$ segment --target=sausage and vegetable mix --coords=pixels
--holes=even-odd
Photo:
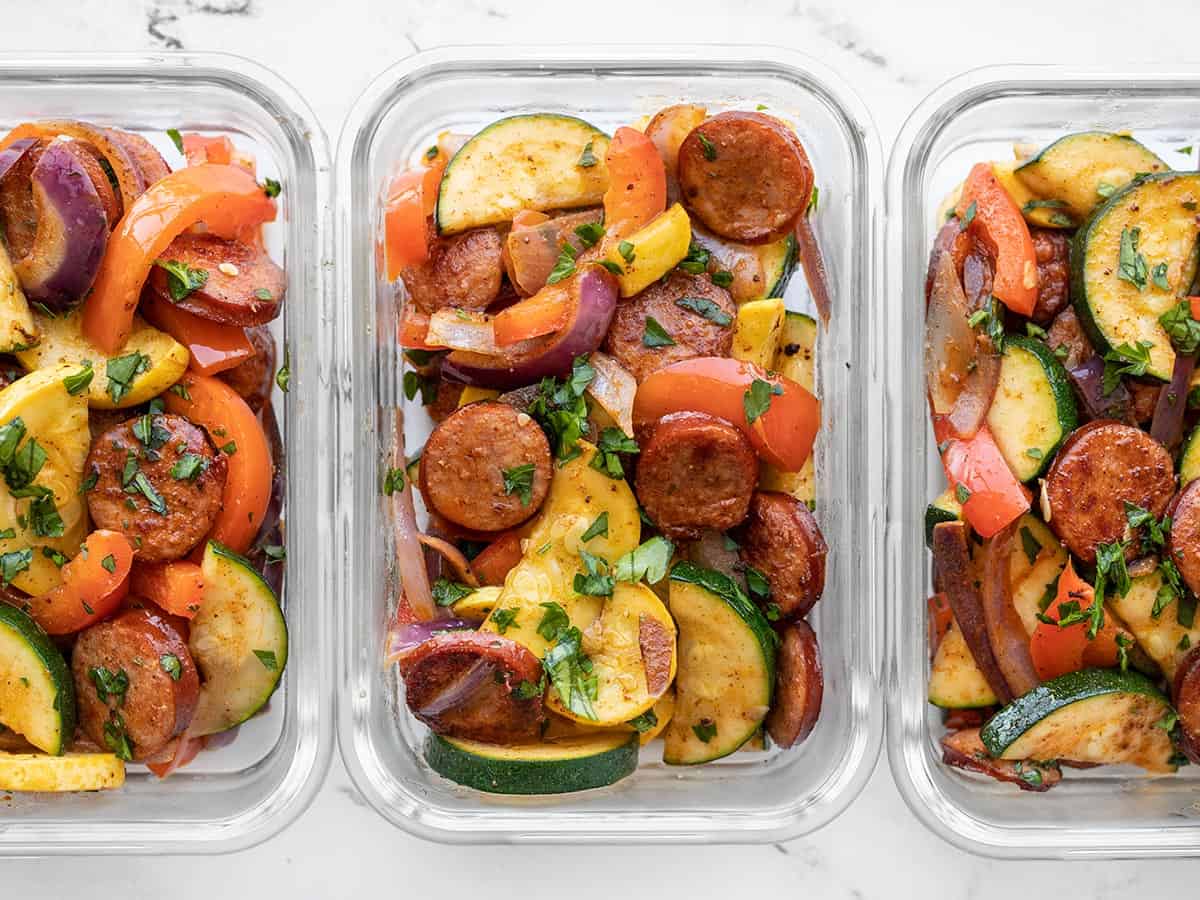
[[[142,135],[76,121],[41,121],[19,125],[0,140],[0,455],[0,791],[92,790],[123,785],[126,762],[143,763],[161,779],[193,759],[211,737],[229,731],[265,707],[287,662],[287,631],[277,598],[283,578],[281,441],[270,401],[273,385],[287,389],[287,363],[276,373],[275,343],[265,325],[280,313],[286,278],[264,249],[262,226],[275,219],[279,182],[256,179],[256,161],[225,138],[170,131],[161,144],[176,168]]]
[[[927,278],[925,369],[933,429],[949,487],[926,511],[926,538],[932,550],[934,591],[928,607],[932,667],[927,698],[945,711],[944,762],[1039,792],[1061,781],[1063,768],[1126,763],[1159,774],[1200,758],[1200,626],[1196,621],[1196,595],[1200,588],[1200,372],[1200,284],[1196,272],[1200,223],[1200,173],[1177,170],[1128,134],[1087,132],[1067,135],[1039,150],[1018,145],[1015,162],[978,163],[946,203]]]
[[[387,189],[383,227],[387,275],[397,281],[405,392],[437,422],[421,451],[387,471],[382,489],[392,505],[402,594],[386,650],[403,678],[408,708],[431,732],[425,752],[432,769],[463,785],[495,793],[548,794],[605,786],[634,772],[641,746],[661,736],[666,764],[703,764],[770,739],[783,748],[801,743],[817,724],[823,685],[816,635],[804,619],[824,591],[826,546],[814,516],[813,445],[821,419],[812,384],[817,320],[785,309],[783,292],[799,258],[820,314],[830,312],[825,276],[809,218],[817,200],[809,158],[791,126],[761,111],[709,113],[699,105],[664,108],[641,128],[619,127],[611,137],[579,118],[551,113],[501,119],[469,138],[443,133],[418,164],[396,175]],[[414,494],[429,515],[425,533],[417,533]]]

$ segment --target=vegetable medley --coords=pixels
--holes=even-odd
[[[0,791],[68,791],[120,787],[127,762],[144,763],[161,778],[191,761],[212,737],[229,732],[267,704],[287,662],[287,631],[277,598],[282,581],[280,436],[270,401],[274,385],[287,390],[288,362],[276,373],[276,344],[266,326],[280,313],[286,277],[264,249],[262,226],[275,219],[279,182],[256,179],[256,162],[226,138],[169,132],[162,148],[179,164],[173,169],[144,135],[78,121],[39,121],[19,125],[0,140],[0,530]]]
[[[1126,763],[1159,774],[1200,758],[1200,630],[1195,620],[1200,578],[1200,470],[1196,358],[1200,345],[1200,285],[1197,281],[1200,174],[1173,167],[1128,134],[1085,132],[1061,137],[1041,150],[1018,145],[1015,162],[979,162],[945,204],[943,224],[934,243],[927,280],[925,369],[933,428],[949,487],[925,512],[935,594],[927,603],[932,661],[928,700],[945,711],[944,761],[1030,790],[1046,790],[1061,780],[1063,767]]]
[[[812,448],[821,421],[812,370],[818,322],[784,307],[783,293],[799,258],[820,314],[829,313],[828,291],[810,221],[817,199],[808,157],[791,126],[761,111],[709,113],[702,105],[669,106],[640,127],[619,127],[611,137],[580,118],[549,113],[505,117],[470,137],[443,133],[416,164],[394,177],[385,196],[382,257],[397,283],[405,392],[437,422],[422,450],[388,470],[382,486],[393,510],[402,597],[388,638],[387,661],[398,663],[409,710],[432,731],[424,753],[432,769],[461,784],[495,793],[548,794],[605,786],[634,772],[641,746],[661,736],[663,761],[674,766],[710,762],[766,740],[788,748],[806,739],[820,715],[822,680],[817,638],[805,618],[823,592],[827,549],[815,519]],[[416,530],[415,495],[428,515],[426,530]]]

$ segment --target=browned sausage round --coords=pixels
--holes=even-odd
[[[1168,451],[1147,433],[1135,427],[1111,420],[1096,420],[1076,430],[1059,451],[1050,469],[1043,488],[1050,507],[1049,525],[1072,553],[1085,562],[1095,563],[1096,545],[1124,540],[1128,527],[1125,504],[1130,503],[1148,510],[1157,518],[1162,516],[1174,492],[1175,478],[1173,463]],[[1131,559],[1139,553],[1140,541],[1130,540],[1125,555]]]
[[[431,419],[436,423],[442,422],[457,409],[464,388],[463,384],[444,377],[437,377],[435,384],[435,393],[424,406]],[[419,398],[423,401],[424,397],[418,393]]]
[[[1069,252],[1070,244],[1067,234],[1061,230],[1031,227],[1031,232],[1038,266],[1039,290],[1032,318],[1037,324],[1047,325],[1067,304],[1069,298],[1070,266]]]
[[[198,701],[199,681],[195,665],[183,637],[165,618],[147,609],[129,609],[112,619],[90,627],[80,634],[72,652],[72,668],[78,701],[80,725],[87,736],[99,746],[118,752],[127,740],[133,760],[141,760],[152,756],[188,726]]]
[[[800,140],[788,126],[773,117],[753,112],[725,112],[705,121],[686,137],[679,149],[678,173],[683,203],[708,229],[725,238],[745,243],[765,243],[786,236],[806,209],[813,185],[813,171]]]
[[[1193,648],[1180,663],[1176,671],[1173,687],[1175,709],[1178,714],[1183,740],[1180,741],[1180,747],[1194,763],[1200,764],[1200,646]]]
[[[523,683],[523,692],[542,679],[542,665],[530,650],[512,640],[490,632],[457,631],[440,634],[422,643],[399,661],[399,668],[405,683],[407,705],[416,717],[437,733],[492,743],[515,743],[537,739],[545,716],[541,691],[529,696],[515,693]]]
[[[792,623],[784,630],[777,656],[777,668],[774,698],[766,722],[767,730],[773,742],[783,748],[789,748],[803,741],[814,729],[820,713],[823,691],[823,676],[817,637],[806,621],[799,620]]]
[[[40,141],[27,150],[0,180],[0,221],[3,225],[4,243],[12,260],[27,256],[36,238],[40,214],[33,197],[32,182],[32,173],[48,142]]]
[[[235,390],[256,413],[270,400],[276,373],[276,348],[274,339],[267,326],[256,326],[244,330],[256,354],[233,368],[221,372],[218,377]]]
[[[266,252],[239,241],[220,238],[212,234],[184,233],[175,239],[160,256],[161,260],[185,263],[190,269],[207,271],[207,281],[178,301],[170,295],[169,272],[160,266],[153,267],[148,282],[154,292],[188,312],[219,323],[244,327],[266,324],[277,316],[286,291],[286,276],[282,269],[272,261]]]
[[[758,461],[753,449],[741,431],[722,419],[701,412],[680,412],[668,415],[659,420],[642,440],[635,481],[636,493],[647,515],[664,534],[675,540],[697,539],[705,529],[726,530],[740,523],[745,517],[757,479]]]
[[[410,296],[419,311],[430,315],[445,306],[472,310],[484,310],[496,300],[500,292],[503,272],[502,243],[499,233],[493,228],[480,228],[449,237],[439,237],[430,221],[428,233],[429,255],[425,262],[402,270],[401,277]]]
[[[1171,522],[1169,542],[1169,552],[1187,586],[1195,593],[1200,592],[1200,481],[1192,481],[1182,490],[1169,507]],[[1196,734],[1200,736],[1199,726]],[[1196,723],[1200,726],[1200,719]]]
[[[87,493],[88,509],[95,527],[123,532],[134,546],[136,559],[152,562],[180,559],[209,532],[222,503],[227,467],[224,454],[215,450],[204,432],[186,418],[171,413],[138,417],[115,426],[95,439],[85,465],[85,479],[95,475],[95,483]],[[150,433],[146,435],[145,422],[150,422]]]
[[[529,416],[504,403],[490,401],[471,404],[455,411],[435,428],[425,446],[420,467],[420,489],[427,505],[453,523],[472,530],[492,532],[511,528],[530,518],[542,504],[548,491],[552,470],[549,444],[539,425]]]
[[[674,270],[665,282],[658,281],[633,297],[619,304],[605,340],[604,348],[640,381],[659,369],[682,360],[702,356],[729,356],[732,345],[736,307],[728,291],[714,284],[707,275],[691,275]],[[653,319],[675,343],[667,346],[646,346],[648,319]]]
[[[806,504],[787,494],[775,492],[756,492],[752,498],[748,518],[738,533],[743,562],[761,572],[768,580],[771,590],[769,601],[778,608],[781,619],[785,621],[806,615],[820,597],[824,587],[827,547],[816,521]]]
[[[141,173],[147,188],[169,174],[171,170],[157,149],[144,137],[138,134],[118,129],[106,129],[111,137],[120,145],[134,162]]]

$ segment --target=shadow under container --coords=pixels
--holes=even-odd
[[[246,848],[277,834],[306,808],[321,784],[332,752],[331,619],[329,572],[332,523],[329,452],[317,436],[332,434],[332,334],[326,271],[328,150],[325,137],[306,104],[284,80],[259,64],[224,54],[170,53],[149,55],[6,55],[0,58],[0,127],[5,131],[25,120],[76,119],[142,133],[176,166],[181,164],[166,129],[223,133],[257,157],[259,176],[281,181],[277,220],[264,229],[267,248],[286,271],[288,288],[282,314],[271,326],[283,361],[290,358],[290,391],[275,391],[272,401],[284,437],[286,569],[281,599],[289,630],[289,659],[279,687],[265,711],[241,726],[231,743],[201,753],[192,763],[161,781],[140,765],[130,765],[125,786],[119,791],[65,794],[14,794],[0,805],[0,855],[219,853]]]
[[[945,480],[929,422],[923,371],[925,299],[923,286],[940,202],[977,161],[1012,159],[1014,141],[1044,146],[1063,134],[1088,130],[1130,131],[1171,165],[1195,168],[1196,158],[1175,152],[1200,138],[1200,77],[1161,69],[1126,73],[1077,71],[1043,65],[982,68],[951,80],[922,102],[904,125],[889,162],[887,197],[888,304],[886,363],[889,420],[887,556],[888,644],[887,648],[888,754],[897,786],[917,818],[946,841],[974,853],[1003,858],[1158,857],[1200,855],[1200,778],[1195,767],[1183,767],[1177,775],[1152,777],[1130,766],[1064,771],[1065,779],[1047,793],[1034,795],[942,764],[939,740],[944,731],[939,710],[926,702],[930,660],[926,634],[926,598],[931,594],[930,555],[924,544],[923,509],[944,490]]]
[[[798,53],[763,47],[693,46],[661,47],[450,48],[418,54],[383,73],[357,102],[341,135],[337,158],[339,272],[343,295],[340,364],[351,390],[339,396],[339,558],[342,570],[339,742],[349,773],[364,796],[387,820],[418,836],[448,842],[768,842],[803,835],[829,822],[857,796],[873,768],[881,739],[882,711],[877,686],[878,609],[875,547],[880,545],[881,441],[874,340],[875,238],[879,145],[866,111],[834,74]],[[390,506],[380,492],[381,477],[396,454],[397,430],[405,432],[409,453],[423,442],[429,425],[419,405],[402,400],[397,291],[380,268],[382,200],[389,179],[445,130],[468,134],[501,117],[547,110],[577,115],[609,132],[680,101],[705,104],[711,111],[759,106],[795,124],[814,165],[821,198],[815,224],[831,274],[834,311],[831,327],[818,336],[817,391],[822,400],[823,429],[817,443],[817,515],[829,546],[827,589],[812,618],[820,639],[826,676],[822,718],[808,741],[794,751],[740,752],[717,764],[692,768],[664,766],[659,743],[644,749],[640,770],[612,787],[578,794],[521,798],[490,796],[456,786],[433,772],[421,758],[425,729],[408,714],[395,666],[383,668],[385,629],[399,597]],[[803,276],[796,274],[786,295],[789,308],[812,310]]]

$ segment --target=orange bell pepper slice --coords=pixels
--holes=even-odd
[[[967,229],[988,247],[996,260],[992,293],[1001,300],[1008,309],[1025,316],[1032,314],[1037,300],[1039,283],[1036,255],[1030,231],[1019,208],[996,179],[991,163],[980,163],[973,167],[964,185],[956,212],[960,220],[965,220],[971,207],[976,208]]]
[[[438,152],[429,165],[416,167],[403,171],[394,177],[389,186],[384,208],[385,248],[388,280],[396,280],[403,268],[422,263],[428,259],[428,218],[434,213],[441,179],[449,156],[446,152]]]
[[[271,496],[273,469],[270,447],[264,431],[253,411],[233,389],[218,379],[188,371],[180,381],[186,397],[171,391],[162,395],[168,411],[182,415],[207,429],[216,444],[227,453],[227,474],[222,506],[206,539],[217,541],[243,555],[250,547],[261,526]],[[203,556],[204,543],[192,555],[196,562]]]
[[[508,573],[522,559],[521,542],[521,534],[514,530],[502,534],[479,553],[470,563],[471,569],[482,585],[502,586]]]
[[[58,635],[76,632],[109,616],[119,608],[129,589],[129,577],[133,559],[133,548],[123,534],[114,531],[98,530],[90,533],[76,556],[61,568],[62,584],[43,595],[31,599],[29,613],[48,634]]]
[[[213,375],[232,368],[255,355],[255,350],[242,328],[210,321],[180,308],[154,294],[147,292],[142,302],[142,311],[148,321],[187,347],[191,355],[190,368],[204,375]]]
[[[1016,478],[1005,461],[987,426],[983,425],[972,439],[966,440],[951,438],[943,443],[942,461],[948,482],[956,490],[961,486],[969,495],[962,504],[964,517],[981,537],[991,537],[1030,508],[1031,494]],[[935,435],[946,430],[935,423]]]
[[[111,235],[92,292],[83,305],[83,330],[88,339],[106,353],[115,354],[127,339],[141,291],[153,263],[179,234],[197,222],[204,222],[211,233],[231,239],[247,227],[274,220],[277,206],[248,171],[238,166],[205,164],[175,171],[152,186],[128,208]]]
[[[523,340],[555,332],[565,327],[569,320],[575,301],[565,281],[545,286],[535,294],[499,312],[493,319],[494,340],[498,346],[508,346]]]
[[[181,137],[183,152],[189,166],[195,166],[207,163],[213,164],[226,165],[233,163],[234,159],[234,147],[231,140],[226,136],[207,136],[196,133],[183,133]]]
[[[652,140],[641,132],[629,127],[620,127],[616,131],[606,153],[606,163],[609,173],[609,186],[603,198],[606,231],[605,238],[606,245],[641,228],[666,210],[666,173],[662,159]]]
[[[820,423],[820,403],[809,391],[786,377],[769,374],[755,364],[722,357],[697,357],[670,365],[651,374],[638,386],[633,411],[634,425],[652,422],[672,412],[699,411],[723,418],[744,432],[759,456],[782,471],[798,471],[809,458]],[[756,380],[767,383],[769,399],[766,410],[750,423],[746,408],[748,397]]]
[[[1055,601],[1046,609],[1046,616],[1054,620],[1054,624],[1040,621],[1031,638],[1030,647],[1032,661],[1039,677],[1045,681],[1083,668],[1116,666],[1120,657],[1117,636],[1122,633],[1108,618],[1094,639],[1087,638],[1088,621],[1078,621],[1062,627],[1058,624],[1066,614],[1062,608],[1068,604],[1077,603],[1081,612],[1086,614],[1095,602],[1093,587],[1077,575],[1073,567],[1073,561],[1069,560],[1060,576]]]
[[[1191,316],[1194,319],[1200,320],[1200,296],[1193,296],[1188,298]]]
[[[168,613],[191,620],[199,610],[203,597],[204,581],[200,564],[185,560],[163,563],[151,563],[139,562],[134,565],[130,579],[130,589],[132,593],[151,601]]]

